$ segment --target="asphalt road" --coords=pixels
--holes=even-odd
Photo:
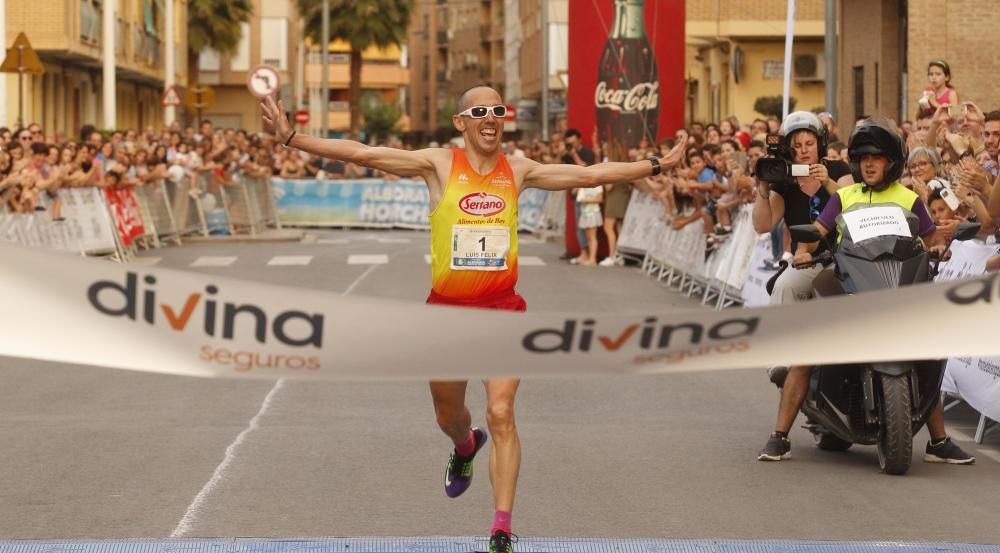
[[[441,489],[449,443],[436,427],[426,384],[255,382],[192,379],[0,358],[0,539],[250,536],[269,537],[482,535],[493,517],[486,456],[479,458],[475,483],[462,499],[448,500]],[[970,441],[976,420],[964,405],[947,412],[950,433],[979,459],[972,468],[921,463],[925,430],[916,438],[914,466],[904,478],[879,474],[874,447],[860,447],[839,455],[818,451],[808,433],[796,426],[792,434],[794,459],[783,463],[760,463],[754,459],[772,427],[779,396],[760,369],[662,376],[524,381],[518,397],[518,424],[523,446],[523,463],[513,521],[516,534],[531,536],[631,537],[937,541],[999,543],[1000,432],[991,433],[981,446]],[[419,232],[313,231],[306,243],[209,244],[167,248],[147,253],[139,262],[351,294],[423,301],[429,286],[427,234]],[[582,268],[559,262],[560,246],[535,242],[522,244],[521,255],[534,263],[522,268],[519,289],[533,311],[631,310],[698,307],[632,268]],[[484,424],[483,387],[471,384],[469,402],[476,423]],[[53,322],[53,339],[70,330]]]

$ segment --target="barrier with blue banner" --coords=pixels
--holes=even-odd
[[[278,216],[282,225],[429,228],[429,199],[427,187],[423,181],[407,180],[362,179],[340,180],[291,179],[272,178],[272,185],[277,201]],[[518,223],[523,230],[536,231],[541,222],[544,205],[549,193],[542,190],[526,190],[520,195],[518,205],[519,214]]]

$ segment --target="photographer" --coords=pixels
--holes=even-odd
[[[808,176],[787,176],[779,182],[766,182],[770,175],[761,171],[764,160],[759,161],[756,176],[759,182],[752,215],[755,231],[761,234],[770,232],[779,221],[784,219],[786,226],[812,223],[838,189],[853,184],[850,167],[842,161],[820,160],[820,153],[827,150],[826,127],[814,114],[807,112],[794,112],[785,119],[777,158],[774,152],[768,156],[772,159],[785,161],[790,170],[805,172],[807,167]],[[812,281],[822,268],[818,267],[799,269],[790,266],[776,279],[771,296],[771,304],[781,304],[808,299],[812,294]],[[810,244],[792,244],[797,259],[807,259],[820,250],[809,251]]]
[[[850,167],[842,161],[821,160],[820,153],[827,150],[826,126],[814,114],[807,112],[794,112],[787,117],[782,126],[782,136],[779,144],[774,144],[773,135],[769,136],[769,157],[757,161],[755,171],[758,184],[752,215],[755,231],[760,234],[770,232],[783,218],[786,227],[813,223],[839,188],[853,185]],[[799,268],[789,264],[777,274],[770,292],[772,305],[792,303],[809,299],[813,296],[813,282],[824,267],[817,265]],[[757,460],[781,460],[787,451],[787,433],[798,407],[793,403],[783,402],[777,426],[785,435],[773,435],[759,455]],[[804,366],[792,367],[771,367],[768,377],[779,387],[789,385],[798,390],[808,382],[810,368]],[[793,241],[794,262],[807,261],[826,248],[821,244],[798,244]],[[784,173],[779,180],[769,182],[777,172],[771,168],[784,168]],[[795,173],[806,173],[808,176],[790,176]]]

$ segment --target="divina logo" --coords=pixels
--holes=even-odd
[[[202,330],[209,336],[215,337],[220,328],[220,302],[212,297],[219,293],[219,289],[211,284],[205,287],[204,298],[202,293],[191,293],[181,306],[172,306],[164,302],[157,305],[156,292],[152,287],[157,283],[155,276],[148,275],[143,278],[145,285],[140,302],[138,276],[135,272],[128,272],[124,286],[113,281],[97,281],[88,288],[87,295],[89,302],[97,311],[112,317],[124,316],[134,321],[137,319],[137,310],[141,308],[143,320],[151,325],[156,324],[156,312],[158,306],[171,329],[180,332],[186,329],[198,304],[203,304]],[[290,310],[279,313],[271,322],[270,329],[273,336],[277,341],[289,346],[307,346],[322,347],[324,318],[322,314],[308,314],[302,311]],[[240,304],[221,302],[221,339],[234,340],[237,316],[251,317],[256,341],[263,344],[267,341],[269,317],[262,307],[248,303]],[[303,337],[289,337],[287,325],[308,329]],[[116,295],[118,299],[109,306]]]
[[[641,322],[629,325],[616,334],[596,336],[597,342],[604,350],[611,352],[618,351],[638,333],[638,347],[645,350],[670,348],[674,343],[675,334],[683,331],[682,338],[687,340],[686,345],[698,345],[706,338],[715,341],[730,340],[751,336],[755,333],[759,324],[759,317],[736,318],[724,320],[707,327],[698,323],[687,323],[660,325],[655,317],[648,317]],[[595,332],[594,330],[595,320],[587,319],[579,323],[574,320],[566,320],[562,329],[541,329],[530,332],[523,338],[522,345],[526,350],[536,353],[572,352],[574,348],[583,352],[589,352],[594,345]]]
[[[991,303],[995,297],[1000,302],[1000,287],[996,287],[1000,279],[1000,273],[994,273],[989,276],[965,282],[949,288],[946,294],[947,299],[953,303],[959,305],[967,305],[979,302]]]
[[[506,206],[505,200],[501,197],[483,192],[477,192],[462,197],[459,202],[459,206],[462,211],[471,215],[484,216],[484,217],[494,215],[501,212]]]

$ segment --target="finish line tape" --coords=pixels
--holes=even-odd
[[[331,380],[408,380],[644,374],[748,368],[776,365],[825,364],[1000,355],[1000,308],[1000,275],[757,309],[651,311],[647,313],[515,313],[455,308],[350,296],[159,268],[126,266],[0,244],[0,287],[4,292],[4,310],[0,320],[0,355],[76,364],[186,376]]]

